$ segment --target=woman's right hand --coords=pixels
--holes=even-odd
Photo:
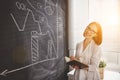
[[[79,69],[79,67],[78,66],[74,66],[75,69]]]
[[[77,66],[72,65],[73,68],[78,69],[80,68]]]

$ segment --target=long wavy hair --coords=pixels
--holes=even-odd
[[[96,31],[97,36],[93,37],[94,42],[98,45],[100,45],[102,42],[102,29],[101,25],[97,22],[91,22],[88,26],[93,24],[96,25],[97,29],[97,33]]]

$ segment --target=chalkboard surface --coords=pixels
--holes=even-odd
[[[65,68],[64,58],[66,46],[66,35],[65,31],[66,27],[66,18],[67,2],[63,0],[1,0],[0,3],[0,11],[1,9],[0,16],[0,80],[65,80]]]

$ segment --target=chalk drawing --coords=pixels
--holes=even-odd
[[[34,14],[31,9],[27,8],[23,3],[17,2],[16,3],[16,7],[17,5],[18,9],[26,10],[27,12],[23,25],[23,26],[20,30],[20,27],[17,22],[13,14],[12,13],[10,14],[17,27],[19,31],[24,31],[24,28],[25,30],[27,20],[30,13],[32,13],[32,15],[34,22],[37,22],[39,27],[40,33],[36,32],[37,31],[33,31],[30,33],[36,33],[36,34],[38,37],[39,33],[41,35],[45,35],[47,32],[51,34],[50,36],[49,34],[49,36],[51,40],[51,42],[54,42],[56,40],[54,36],[55,36],[53,31],[51,27],[48,23],[48,20],[44,13],[41,12],[37,10],[35,11],[39,14],[38,18],[39,16],[39,19],[36,19],[34,15]],[[35,56],[34,52],[35,54],[35,49],[33,49],[33,45],[36,45],[34,44],[33,44],[33,40],[34,40],[36,39],[33,39],[33,37],[37,37],[33,35],[31,35],[31,54],[34,54]],[[42,31],[41,24],[43,24],[43,23],[47,25],[45,26],[44,27]],[[53,47],[52,49],[54,49],[55,51],[56,52],[57,52],[54,45],[54,43],[52,43],[54,48]],[[37,51],[36,52],[37,57],[39,53],[38,52],[38,48],[36,48]],[[31,2],[27,2],[32,6],[30,7],[34,7],[29,3]],[[48,51],[50,50],[51,48],[49,47]],[[47,53],[50,53],[50,54],[47,55],[51,56],[49,55],[52,53],[50,52]],[[38,43],[37,39],[36,42],[37,40],[36,44],[38,44],[37,41]],[[44,28],[47,27],[49,28]],[[35,58],[34,55],[33,57]],[[49,44],[47,45],[49,46]],[[56,57],[57,59],[57,56]]]
[[[18,71],[23,70],[24,69],[35,65],[49,60],[53,60],[57,58],[51,58],[53,59],[49,59],[36,62],[23,67],[12,70],[8,71],[10,70],[7,69],[0,73],[0,75],[5,76],[8,74]]]
[[[45,9],[44,7],[46,14],[51,15],[54,13],[55,9],[54,7],[57,6],[50,0],[45,0]]]
[[[58,16],[58,11],[57,11],[56,16],[56,35],[57,33],[56,37],[55,34],[48,22],[47,15],[52,16],[54,14],[55,10],[56,10],[60,10],[58,9],[58,5],[57,3],[55,4],[50,0],[45,0],[45,4],[43,5],[40,4],[42,3],[38,3],[37,4],[37,0],[36,1],[36,2],[32,2],[35,0],[27,0],[27,4],[28,3],[30,7],[27,6],[23,3],[17,1],[16,4],[16,8],[17,6],[18,10],[26,11],[27,12],[25,17],[23,21],[24,21],[22,25],[23,26],[18,25],[19,21],[17,21],[17,19],[14,15],[16,14],[10,13],[10,15],[14,22],[18,30],[19,31],[23,32],[25,30],[26,24],[28,20],[29,15],[31,15],[32,13],[32,18],[34,22],[38,25],[39,29],[39,32],[33,30],[32,32],[31,30],[31,59],[32,63],[28,65],[24,66],[23,67],[8,71],[8,69],[4,70],[0,75],[4,75],[18,71],[32,66],[40,63],[43,62],[51,60],[54,60],[58,58],[58,48],[59,50],[58,45],[59,47],[58,41],[59,43],[58,34],[58,30],[59,32],[58,27],[61,26],[59,27],[63,26],[60,24],[62,24],[62,20],[61,16]],[[46,36],[50,38],[49,39],[47,42],[47,46],[46,49],[47,53],[46,58],[41,60],[40,58],[40,54],[42,54],[40,50],[41,43],[40,45],[39,43],[41,39],[41,36],[44,37]],[[44,13],[38,9],[44,9],[45,13]],[[33,14],[35,13],[39,14],[38,15],[37,17]],[[45,27],[44,29],[42,25],[43,25],[44,23]],[[36,4],[38,5],[35,5]]]

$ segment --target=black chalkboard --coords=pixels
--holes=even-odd
[[[64,62],[64,57],[66,52],[65,52],[67,48],[66,43],[67,38],[66,35],[66,21],[67,1],[61,0],[1,0],[0,3],[0,11],[1,9],[0,16],[0,80],[65,80],[65,71],[66,66]]]

